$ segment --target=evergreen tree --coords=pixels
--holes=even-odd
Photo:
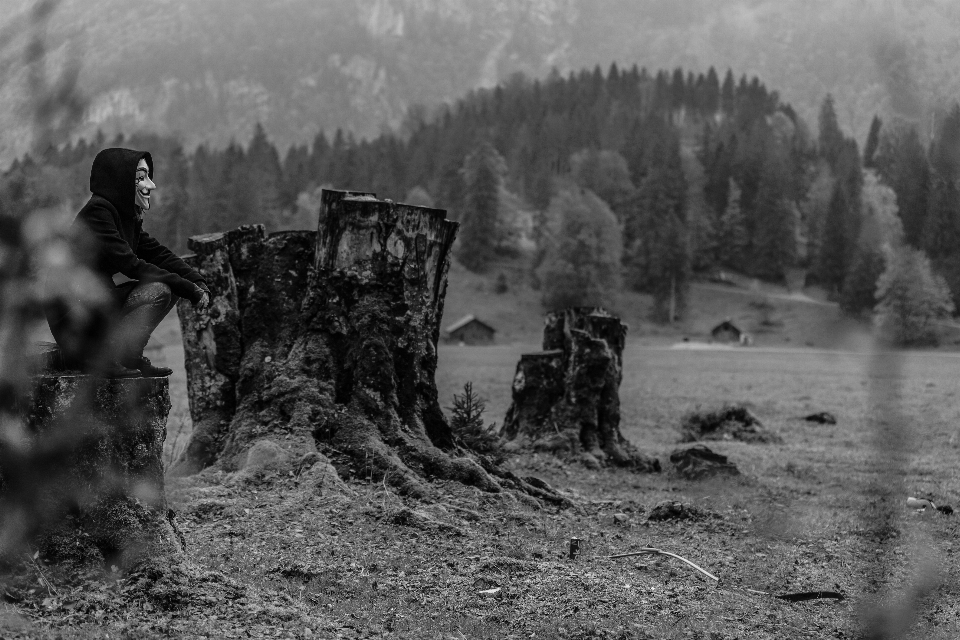
[[[178,144],[167,158],[164,167],[163,189],[157,191],[160,197],[158,211],[156,212],[157,236],[167,246],[173,250],[181,252],[186,252],[186,222],[191,210],[187,189],[189,168],[183,149]]]
[[[843,145],[844,137],[840,129],[834,107],[834,101],[831,95],[827,94],[821,106],[819,117],[819,129],[818,146],[821,157],[825,158],[830,165],[835,168]]]
[[[795,265],[796,253],[796,233],[795,224],[797,215],[794,208],[785,196],[785,190],[782,183],[785,173],[783,165],[772,160],[766,166],[761,177],[758,193],[754,206],[757,211],[755,237],[753,244],[753,257],[750,271],[754,274],[768,280],[780,281],[784,279],[787,270]]]
[[[256,220],[276,229],[280,220],[282,174],[278,152],[268,139],[262,125],[258,122],[255,127],[254,134],[250,142],[245,159],[246,176],[250,182],[249,187],[254,199],[252,206],[252,215]]]
[[[708,71],[705,81],[703,103],[703,109],[707,115],[713,115],[719,110],[721,102],[721,90],[718,76],[715,69],[712,65]]]
[[[850,220],[852,216],[852,207],[846,189],[838,182],[834,186],[824,223],[820,247],[817,272],[820,282],[834,292],[839,292],[846,276],[850,261],[850,250],[853,245],[854,237]]]
[[[723,82],[721,90],[721,107],[724,113],[728,115],[733,115],[736,105],[735,81],[732,69],[728,69]]]
[[[875,157],[875,163],[881,178],[895,191],[906,242],[915,247],[920,247],[922,243],[923,230],[926,225],[931,180],[928,159],[916,129],[900,127],[895,129],[888,129],[881,135],[879,147]]]
[[[497,226],[499,210],[499,191],[501,186],[504,163],[502,158],[489,142],[484,142],[465,160],[463,170],[465,193],[459,245],[457,256],[458,260],[471,271],[484,272],[494,255],[497,240]]]
[[[679,151],[679,140],[675,135],[658,141],[653,156],[661,158],[660,162],[651,166],[639,189],[633,210],[625,221],[625,260],[628,283],[632,289],[653,294],[655,303],[654,318],[658,321],[673,321],[684,309],[691,268],[685,214],[686,186]]]
[[[876,114],[872,121],[864,149],[863,164],[864,168],[874,168],[875,164],[875,156],[879,146],[882,122]]]
[[[740,190],[731,178],[728,191],[728,203],[719,221],[717,236],[717,259],[719,264],[731,269],[744,270],[747,265],[747,253],[748,241],[744,217],[740,205]]]
[[[868,170],[864,172],[864,186],[862,192],[863,211],[864,217],[854,256],[844,282],[839,301],[841,308],[848,314],[857,315],[872,311],[878,302],[877,285],[881,274],[885,271],[889,257],[903,244],[903,229],[897,212],[896,197],[891,188],[881,183],[875,171]]]
[[[307,190],[311,182],[315,179],[309,151],[306,145],[292,145],[288,150],[282,164],[282,169],[280,195],[281,206],[285,209],[295,209],[297,198],[301,192]]]
[[[956,105],[944,119],[932,143],[930,153],[931,176],[928,209],[923,229],[922,245],[938,273],[945,278],[955,300],[960,300],[960,231],[960,105]]]
[[[859,244],[848,273],[845,278],[839,300],[840,308],[849,315],[858,315],[872,311],[877,303],[877,282],[885,269],[886,263],[884,255],[873,246],[866,244]]]
[[[187,237],[201,233],[227,229],[217,211],[215,200],[218,189],[218,181],[221,176],[221,168],[218,161],[220,154],[210,152],[205,144],[200,144],[194,152],[188,166],[187,183],[187,200],[190,206],[190,214],[184,225],[184,232]]]

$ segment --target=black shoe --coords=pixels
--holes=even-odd
[[[170,368],[166,367],[154,366],[147,357],[141,357],[125,364],[137,370],[144,377],[165,377],[170,376],[174,371]]]
[[[141,372],[134,368],[129,368],[115,361],[114,361],[107,364],[104,368],[102,375],[107,378],[137,378],[141,377]]]

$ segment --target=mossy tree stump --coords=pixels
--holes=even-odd
[[[103,379],[68,371],[45,370],[33,377],[33,394],[20,408],[27,438],[16,451],[5,451],[0,490],[4,511],[2,517],[22,534],[22,538],[39,550],[44,561],[95,568],[130,570],[148,561],[167,556],[182,556],[185,548],[165,499],[162,454],[170,402],[167,378]]]
[[[183,302],[178,308],[183,328],[191,412],[198,429],[177,468],[188,473],[215,463],[227,470],[237,469],[254,440],[270,438],[295,454],[318,450],[328,456],[342,477],[359,476],[384,482],[404,493],[421,496],[429,492],[426,479],[452,479],[492,492],[513,486],[535,496],[559,500],[557,495],[532,486],[458,447],[440,406],[436,384],[437,349],[450,255],[458,224],[445,219],[445,211],[378,200],[371,194],[324,190],[318,230],[264,234],[260,228],[244,228],[190,239],[195,256],[187,259],[210,282],[215,298],[209,311],[199,312]]]
[[[600,308],[578,307],[548,314],[545,323],[542,352],[521,355],[512,386],[512,402],[504,421],[501,434],[517,447],[547,450],[580,459],[590,466],[613,465],[643,471],[660,471],[659,461],[640,452],[621,434],[619,387],[622,381],[623,353],[627,328],[618,318]]]

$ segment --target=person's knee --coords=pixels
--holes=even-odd
[[[169,285],[159,282],[154,282],[146,285],[147,290],[144,292],[150,304],[158,307],[165,308],[170,306],[173,299],[174,295]]]

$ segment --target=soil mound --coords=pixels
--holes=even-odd
[[[736,440],[753,443],[782,443],[782,438],[764,427],[760,420],[744,405],[727,405],[717,410],[702,412],[692,412],[684,418],[680,428],[681,434],[681,442],[692,442],[704,440]]]
[[[716,453],[701,443],[689,447],[674,450],[670,455],[670,461],[676,474],[688,480],[699,480],[719,476],[736,476],[741,475],[736,465],[730,462],[726,456]]]

